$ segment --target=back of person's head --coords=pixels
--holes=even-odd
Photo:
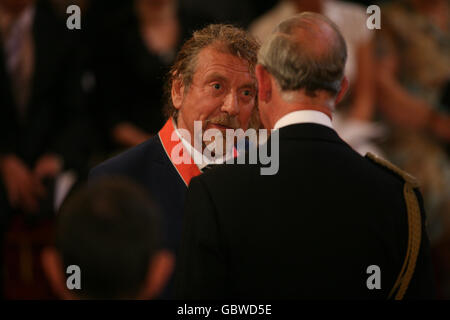
[[[282,92],[296,91],[303,88],[307,96],[314,97],[317,90],[323,90],[333,95],[337,95],[341,88],[347,56],[347,51],[345,41],[338,28],[333,22],[321,14],[306,12],[294,16],[280,23],[266,41],[262,45],[258,57],[258,62],[274,77]]]
[[[145,192],[132,182],[119,178],[103,178],[90,183],[73,195],[62,208],[58,218],[56,234],[56,248],[44,250],[43,257],[44,267],[57,294],[63,298],[104,299],[128,299],[153,297],[161,290],[172,270],[173,258],[170,254],[161,250],[160,243],[161,239],[158,209]],[[69,290],[66,285],[66,269],[72,265],[79,266],[81,273],[81,289]]]

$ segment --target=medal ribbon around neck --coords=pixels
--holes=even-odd
[[[184,182],[186,186],[188,186],[192,178],[201,174],[200,170],[188,152],[183,145],[179,155],[182,159],[188,154],[191,162],[187,163],[182,162],[178,164],[171,157],[173,149],[181,144],[182,144],[181,140],[178,135],[175,131],[174,121],[171,117],[159,132],[158,135],[161,141],[163,147],[172,164],[175,168],[181,178]],[[172,141],[172,137],[176,137],[176,139]],[[183,153],[187,153],[186,155]]]

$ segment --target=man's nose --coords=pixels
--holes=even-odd
[[[222,112],[225,112],[232,116],[238,115],[239,113],[239,106],[238,97],[236,93],[230,92],[225,98],[224,102],[221,109]]]

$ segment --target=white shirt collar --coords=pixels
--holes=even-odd
[[[205,167],[210,164],[220,164],[224,163],[229,159],[230,159],[234,156],[232,152],[225,155],[225,157],[216,157],[212,159],[207,157],[205,154],[205,156],[198,150],[193,147],[190,142],[183,138],[176,125],[175,121],[174,120],[174,125],[175,131],[183,144],[185,150],[187,150],[192,159],[196,164],[200,170],[201,172],[204,167]],[[196,161],[198,159],[203,159],[200,162]]]
[[[300,111],[295,111],[287,114],[282,117],[276,122],[274,126],[274,130],[290,125],[294,124],[303,123],[314,123],[326,126],[333,129],[332,123],[330,118],[325,114],[319,111],[313,110],[298,110]]]

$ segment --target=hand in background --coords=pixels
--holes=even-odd
[[[121,145],[128,147],[132,147],[137,145],[145,141],[152,136],[132,124],[127,122],[123,122],[116,125],[113,130],[112,134],[115,141]]]
[[[53,178],[57,175],[62,171],[63,165],[62,159],[58,156],[53,154],[45,154],[39,158],[35,165],[33,173],[36,179],[40,181],[45,178]]]
[[[45,189],[41,183],[20,159],[14,155],[8,155],[0,158],[0,172],[5,185],[10,205],[14,208],[20,208],[25,211],[33,214],[39,210],[39,206],[38,199],[44,197],[46,193]]]

